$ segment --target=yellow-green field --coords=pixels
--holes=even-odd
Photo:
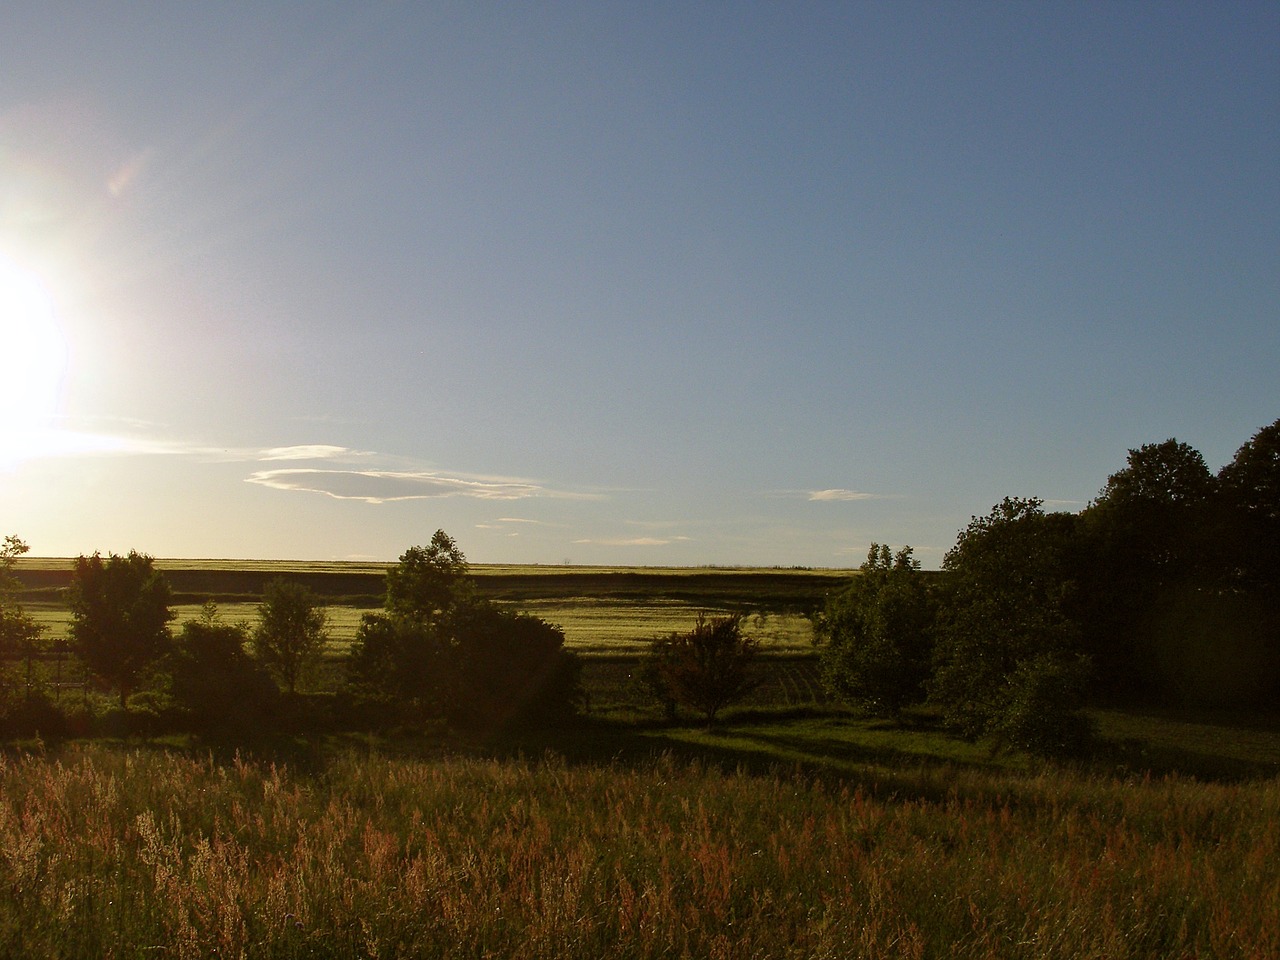
[[[766,569],[477,565],[471,568],[477,591],[496,602],[537,616],[564,629],[568,647],[584,654],[635,654],[653,637],[690,629],[699,614],[717,615],[739,610],[747,616],[747,632],[760,639],[763,653],[797,654],[811,651],[813,635],[809,613],[850,576],[851,571]],[[156,559],[156,565],[170,581],[175,595],[175,626],[198,616],[205,599],[214,599],[225,622],[255,624],[262,584],[277,576],[305,582],[327,608],[332,653],[343,652],[353,639],[363,613],[377,612],[387,565],[363,562],[182,560]],[[66,639],[70,618],[61,592],[70,579],[71,559],[23,558],[16,571],[25,584],[24,606],[43,625],[48,640]]]
[[[531,614],[563,628],[567,647],[583,654],[639,654],[653,637],[690,629],[700,612],[720,612],[673,601],[653,602],[582,598],[499,603]],[[812,622],[805,616],[792,612],[748,617],[746,633],[760,639],[762,653],[801,653],[812,649]],[[362,614],[378,612],[379,607],[325,606],[331,653],[343,653],[354,639]],[[56,642],[67,638],[71,616],[63,606],[30,604],[26,610],[43,626],[45,638]],[[256,602],[224,602],[217,607],[224,622],[256,625],[258,617]],[[186,603],[173,605],[174,628],[201,615],[202,604]]]

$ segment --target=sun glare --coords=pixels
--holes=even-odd
[[[0,254],[0,464],[20,460],[39,452],[51,430],[53,418],[58,412],[67,355],[66,345],[51,298],[39,278]]]

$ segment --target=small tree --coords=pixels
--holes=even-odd
[[[442,530],[437,530],[427,547],[415,546],[408,549],[400,558],[399,564],[387,572],[385,611],[390,617],[422,623],[435,623],[446,617],[455,607],[467,603],[472,597],[468,565],[465,557],[452,538]]]
[[[32,646],[43,630],[41,626],[25,612],[17,596],[20,585],[11,572],[18,558],[30,549],[27,544],[15,536],[5,536],[0,548],[0,695],[7,695],[9,686],[7,679],[9,661],[23,655],[30,656]]]
[[[653,639],[649,648],[650,669],[670,699],[701,714],[709,726],[713,725],[720,710],[743,697],[759,684],[748,672],[758,648],[758,640],[743,635],[741,614],[709,619],[700,613],[693,629],[686,633],[676,633]]]
[[[253,635],[253,648],[258,660],[271,672],[290,695],[294,694],[305,669],[317,661],[326,641],[326,613],[318,604],[315,594],[304,585],[277,578],[268,583],[258,609],[260,621]]]
[[[165,655],[172,646],[168,624],[174,616],[169,608],[170,590],[162,574],[155,569],[151,556],[132,551],[126,556],[110,555],[105,562],[96,551],[91,557],[80,556],[75,562],[67,598],[72,618],[70,635],[77,652],[92,671],[119,690],[121,709],[127,709],[127,701],[143,671]]]
[[[816,625],[815,635],[825,644],[822,654],[823,679],[830,690],[872,715],[897,717],[904,707],[924,700],[924,684],[929,675],[933,610],[920,568],[908,545],[892,555],[889,546],[872,543],[867,560],[846,588],[829,600]]]

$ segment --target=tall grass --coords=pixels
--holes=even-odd
[[[0,955],[59,957],[669,957],[1272,957],[1280,955],[1280,780],[1214,786],[1178,779],[1126,782],[1053,773],[1035,776],[937,769],[898,773],[891,787],[781,775],[760,777],[662,759],[638,767],[472,759],[411,760],[350,753],[305,768],[95,746],[0,762]]]

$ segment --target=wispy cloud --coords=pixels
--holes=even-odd
[[[335,459],[342,457],[369,456],[368,453],[353,450],[347,447],[323,444],[306,444],[269,448],[261,451],[257,459],[264,461]]]
[[[669,538],[645,537],[632,538],[604,539],[584,538],[571,541],[575,544],[580,544],[621,547],[665,546],[677,542],[691,541],[692,538],[685,536],[677,536]]]
[[[876,494],[846,489],[834,488],[807,492],[807,499],[811,501],[857,501],[879,498]]]
[[[537,484],[513,480],[480,480],[446,476],[438,473],[367,470],[363,471],[304,468],[289,468],[254,472],[246,481],[281,490],[319,493],[339,499],[359,500],[371,503],[416,499],[456,497],[496,500],[514,500],[556,494]]]

